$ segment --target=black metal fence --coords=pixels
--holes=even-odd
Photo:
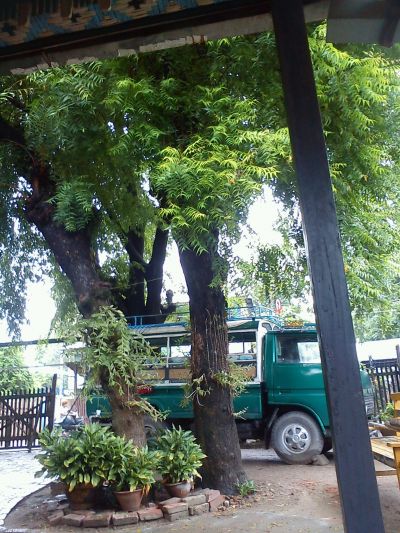
[[[373,360],[373,358],[363,362],[367,371],[369,374],[374,387],[374,391],[376,410],[379,412],[385,410],[386,404],[390,402],[390,394],[394,392],[400,392],[400,372],[399,357],[395,358],[378,360]]]
[[[39,446],[38,439],[39,434],[46,426],[52,430],[54,419],[56,384],[57,375],[54,375],[51,388],[44,388],[22,391],[0,392],[0,449],[18,449],[25,448],[29,449]]]

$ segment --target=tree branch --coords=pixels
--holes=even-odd
[[[165,261],[169,234],[169,229],[165,230],[157,227],[154,239],[152,250],[152,255],[150,260],[147,266],[146,273],[146,280],[154,276],[156,270],[162,270],[163,265]]]
[[[144,251],[144,239],[133,231],[129,231],[126,236],[127,238],[126,242],[124,246],[128,254],[131,263],[135,262],[139,264],[146,270],[148,266],[143,257]]]
[[[168,243],[169,230],[162,229],[157,227],[154,239],[151,259],[145,271],[145,276],[147,283],[147,291],[146,314],[155,315],[159,314],[161,311],[161,295],[163,280],[163,268],[166,256],[167,245]]]

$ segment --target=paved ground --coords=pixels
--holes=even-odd
[[[33,492],[49,482],[42,479],[35,479],[34,474],[39,468],[40,464],[34,459],[37,452],[33,451],[29,453],[25,450],[16,450],[14,451],[0,451],[0,525],[2,525],[7,514],[22,498]]]
[[[333,460],[326,466],[291,466],[283,464],[271,450],[255,449],[242,450],[244,466],[249,479],[253,479],[257,488],[256,494],[238,505],[234,505],[225,512],[219,512],[181,520],[176,523],[169,524],[162,521],[118,528],[118,533],[170,533],[179,531],[183,533],[230,533],[234,532],[261,533],[343,533],[338,491]],[[3,512],[26,494],[37,489],[43,481],[34,480],[33,475],[36,468],[33,457],[25,452],[7,452],[7,457],[0,454],[0,505]],[[21,528],[30,533],[76,533],[76,529],[65,526],[50,528],[40,513],[41,503],[50,494],[47,487],[21,502],[5,519],[6,532]],[[386,533],[400,533],[400,494],[396,476],[378,478],[379,489]],[[5,503],[5,493],[12,486],[11,494]],[[104,533],[103,529],[91,529],[92,532]],[[377,464],[378,469],[385,469],[385,465]],[[8,476],[4,471],[5,464],[8,471]]]

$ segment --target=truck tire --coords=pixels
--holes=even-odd
[[[272,429],[271,440],[271,445],[279,457],[287,464],[309,464],[315,456],[320,454],[323,448],[324,440],[321,430],[313,418],[307,414],[299,411],[294,411],[285,414],[278,418],[274,424]]]

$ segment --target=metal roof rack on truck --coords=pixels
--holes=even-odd
[[[161,327],[182,326],[187,327],[190,323],[189,310],[181,311],[177,310],[169,315],[146,315],[126,316],[130,329],[150,329],[156,327]],[[247,306],[245,307],[237,307],[227,308],[227,321],[244,320],[265,320],[280,328],[284,327],[282,319],[269,308],[262,306]]]

